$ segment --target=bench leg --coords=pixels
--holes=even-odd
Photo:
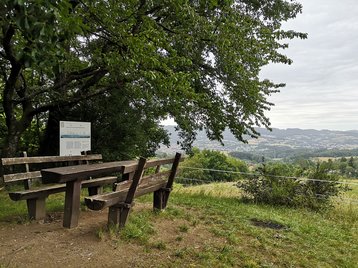
[[[65,204],[64,212],[63,227],[68,228],[72,228],[77,226],[78,224],[79,215],[80,211],[80,200],[81,184],[81,180],[75,180],[77,181],[72,181],[66,182]]]
[[[153,209],[156,210],[161,210],[165,208],[164,195],[164,191],[160,190],[158,190],[153,193]]]
[[[27,202],[28,214],[30,219],[37,220],[45,219],[46,215],[45,202],[45,197],[41,198],[33,199],[28,199]]]
[[[130,211],[131,205],[129,204],[119,204],[121,205],[116,205],[109,207],[108,221],[108,225],[116,225],[120,228],[123,228],[125,225]]]
[[[156,210],[161,210],[166,208],[169,197],[170,190],[166,189],[159,189],[153,193],[153,209]]]
[[[88,187],[88,195],[91,196],[101,194],[103,193],[103,186],[96,186],[94,187]]]
[[[110,206],[109,209],[108,219],[108,223],[109,227],[111,225],[115,225],[119,224],[119,218],[120,208],[119,208],[115,206]]]

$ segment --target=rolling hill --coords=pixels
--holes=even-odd
[[[274,128],[271,132],[263,128],[257,128],[258,132],[262,135],[257,139],[247,137],[248,144],[237,141],[230,131],[224,131],[223,147],[219,142],[209,140],[203,131],[199,132],[193,146],[202,149],[209,149],[229,152],[239,152],[272,158],[280,158],[320,156],[345,156],[358,155],[358,130],[346,131],[318,130],[293,128],[285,129],[280,129]],[[159,151],[169,153],[180,150],[180,145],[177,144],[179,138],[174,126],[164,126],[170,135],[171,145],[169,148],[161,147]]]

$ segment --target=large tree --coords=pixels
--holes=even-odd
[[[1,76],[0,84],[2,104],[1,111],[7,128],[2,153],[8,156],[15,154],[20,139],[36,115],[47,113],[51,110],[71,107],[82,101],[99,95],[108,96],[113,91],[130,96],[129,107],[152,107],[147,112],[158,121],[172,115],[182,132],[184,139],[183,145],[190,145],[198,129],[205,129],[209,138],[221,140],[223,130],[228,127],[240,141],[245,133],[256,137],[255,125],[269,127],[270,123],[264,113],[272,104],[267,101],[267,97],[283,85],[259,79],[260,69],[271,62],[289,64],[290,60],[280,52],[288,46],[282,39],[305,38],[305,34],[281,29],[281,23],[295,17],[301,10],[301,5],[293,1],[275,0],[212,0],[208,1],[194,0],[128,0],[124,1],[56,0],[49,1],[3,0],[0,4],[0,68]]]

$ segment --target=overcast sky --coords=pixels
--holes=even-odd
[[[303,40],[297,39],[289,41],[290,47],[283,52],[293,60],[293,65],[276,64],[267,66],[262,70],[261,77],[270,79],[277,83],[286,83],[286,87],[268,99],[276,105],[267,114],[270,119],[273,128],[290,128],[344,130],[358,130],[358,0],[295,0],[303,5],[303,13],[283,25],[284,29],[290,29],[308,33],[308,39]],[[174,124],[174,120],[166,120],[163,124]]]
[[[290,47],[285,52],[293,61],[293,65],[270,65],[262,71],[262,78],[268,78],[276,82],[285,82],[286,86],[281,92],[272,96],[269,100],[276,104],[268,114],[274,128],[303,128],[345,130],[358,129],[358,0],[296,0],[303,4],[303,12],[294,19],[285,24],[284,28],[308,33],[308,39],[290,41]]]

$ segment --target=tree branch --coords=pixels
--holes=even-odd
[[[157,24],[158,25],[166,31],[173,34],[178,34],[176,32],[163,25],[163,24],[155,20]]]
[[[6,28],[4,25],[2,29],[3,33],[2,45],[4,49],[6,59],[9,60],[11,67],[9,76],[5,80],[5,85],[3,93],[3,106],[6,117],[6,125],[9,127],[14,119],[13,100],[13,96],[16,87],[16,83],[21,72],[22,67],[21,63],[17,61],[13,53],[11,45],[11,41],[15,33],[15,28],[11,24]]]
[[[78,103],[82,101],[99,95],[113,88],[110,86],[104,86],[92,92],[83,89],[88,89],[95,84],[106,75],[107,71],[102,69],[99,73],[90,79],[84,84],[79,89],[75,94],[75,95],[67,99],[63,98],[44,105],[40,106],[33,110],[29,113],[33,116],[40,113],[45,112],[54,107],[61,107],[70,106]],[[124,79],[117,82],[117,87],[122,87],[129,81]]]
[[[18,62],[13,54],[12,48],[11,45],[11,40],[15,33],[15,29],[11,23],[7,29],[3,25],[3,42],[2,42],[5,54],[4,53],[5,58],[9,60],[12,66],[20,65],[20,63]]]
[[[56,84],[51,87],[47,87],[43,90],[37,91],[32,94],[19,99],[13,100],[17,103],[20,103],[27,100],[31,100],[40,95],[47,92],[56,91],[62,87],[66,85],[68,85],[75,80],[79,80],[90,77],[91,76],[95,76],[103,72],[104,70],[97,67],[91,67],[85,68],[81,70],[70,73],[66,76],[66,78],[61,80],[60,82]]]
[[[146,3],[146,0],[140,0],[140,3],[138,8],[137,13],[135,17],[136,18],[136,22],[133,26],[131,31],[132,35],[136,35],[139,32],[140,28],[140,27],[143,22],[142,16],[146,14],[145,13],[143,9]]]
[[[45,112],[55,107],[61,107],[70,106],[82,101],[99,95],[104,93],[104,92],[108,91],[108,87],[104,87],[102,88],[97,90],[89,94],[81,95],[78,96],[69,100],[63,99],[44,105],[32,110],[30,113],[31,116]]]

